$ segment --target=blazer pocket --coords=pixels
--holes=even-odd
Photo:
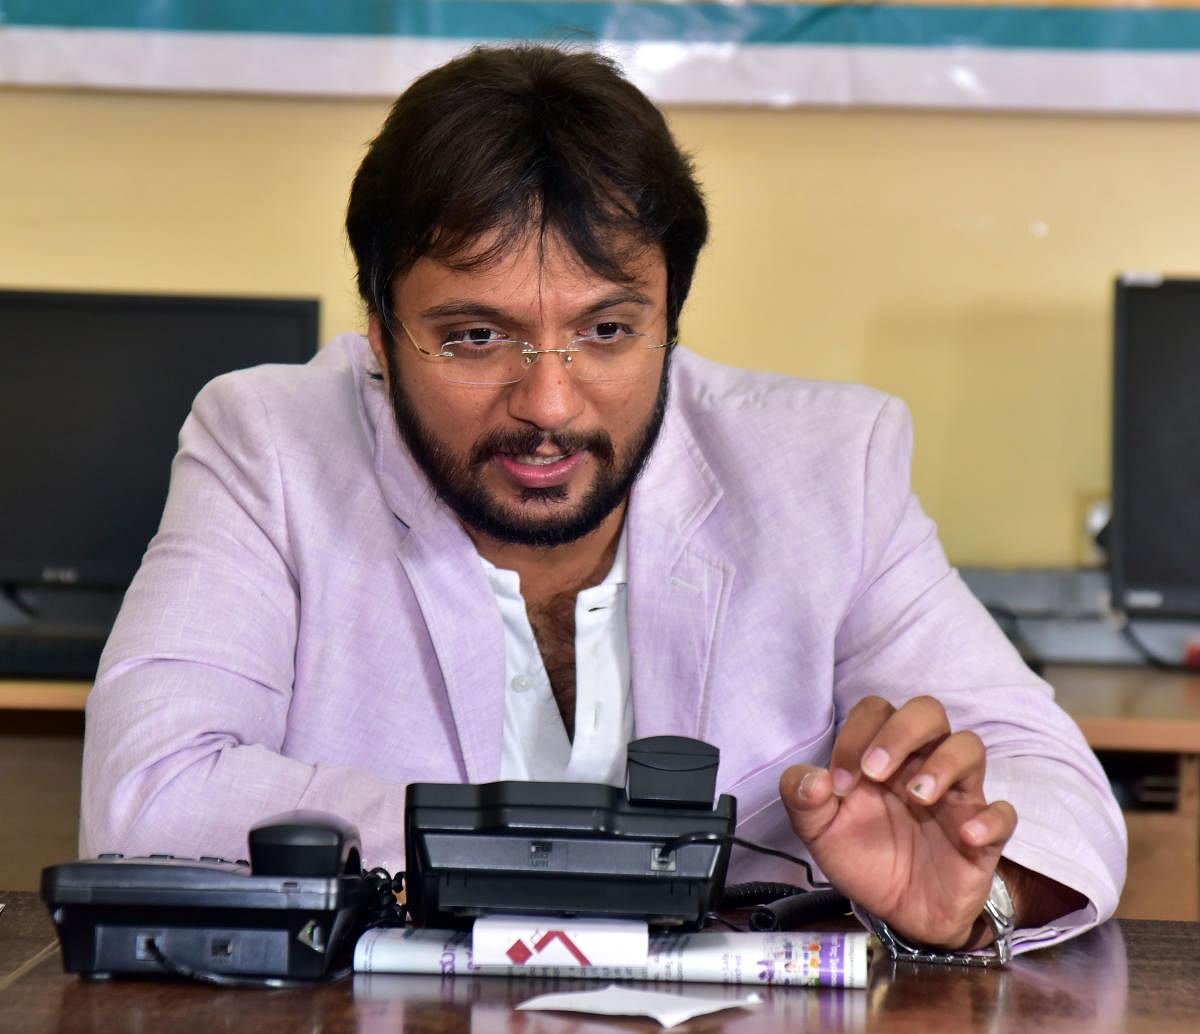
[[[752,821],[754,817],[773,804],[780,804],[778,786],[780,777],[785,770],[795,764],[827,766],[836,732],[832,712],[828,725],[814,738],[800,746],[793,748],[742,777],[722,791],[734,795],[737,800],[738,828]]]
[[[783,771],[797,763],[827,766],[836,730],[832,722],[818,737],[776,758],[739,780],[724,791],[734,795],[738,803],[737,836],[747,841],[793,854],[812,861],[808,851],[792,829],[788,815],[779,796],[778,783]],[[727,884],[757,881],[777,881],[807,886],[807,872],[794,863],[735,846],[731,855]],[[823,878],[818,868],[813,865],[814,879]]]

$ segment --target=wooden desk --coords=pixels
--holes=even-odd
[[[1126,917],[1200,920],[1200,676],[1147,668],[1060,665],[1047,667],[1044,677],[1054,686],[1059,703],[1076,719],[1093,750],[1175,754],[1179,785],[1178,800],[1174,812],[1126,811],[1129,840],[1129,872],[1117,915]]]
[[[1058,701],[1076,720],[1093,748],[1131,751],[1168,752],[1194,757],[1200,755],[1200,674],[1187,674],[1149,668],[1053,665],[1046,668],[1044,676],[1054,687]]]
[[[357,975],[332,985],[288,991],[225,989],[185,983],[125,980],[93,983],[63,972],[52,925],[39,899],[32,892],[0,893],[7,906],[0,916],[0,1030],[19,1034],[131,1034],[168,1030],[175,1034],[211,1034],[215,1031],[308,1030],[332,1034],[490,1034],[604,1034],[659,1031],[658,1025],[646,1019],[589,1017],[547,1012],[514,1014],[513,1005],[545,991],[595,988],[593,982]],[[689,1021],[676,1029],[687,1034],[778,1034],[782,1031],[871,1032],[875,1034],[967,1034],[985,1031],[1190,1034],[1196,1030],[1196,990],[1200,985],[1200,923],[1113,921],[1062,946],[1019,958],[1005,971],[910,966],[878,966],[868,990],[762,989],[764,1004],[753,1010],[734,1009]],[[722,998],[727,992],[719,985],[656,985]]]
[[[36,680],[0,679],[0,710],[82,711],[92,685],[91,681]]]

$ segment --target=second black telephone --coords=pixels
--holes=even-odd
[[[314,811],[292,811],[269,819],[249,830],[249,861],[206,857],[191,859],[162,855],[143,857],[105,856],[53,866],[43,870],[41,892],[59,933],[65,970],[93,977],[123,975],[249,978],[300,980],[322,980],[348,967],[355,943],[369,916],[376,891],[361,874],[361,844],[357,828],[334,816]]]

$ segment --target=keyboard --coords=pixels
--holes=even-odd
[[[51,678],[91,679],[95,676],[100,656],[107,637],[107,630],[93,627],[87,628],[30,626],[0,626],[0,678],[28,677]]]

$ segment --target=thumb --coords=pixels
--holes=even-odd
[[[801,764],[786,768],[780,779],[780,795],[793,829],[800,838],[807,842],[817,838],[826,830],[836,815],[841,802],[834,793],[832,777],[826,769]]]

